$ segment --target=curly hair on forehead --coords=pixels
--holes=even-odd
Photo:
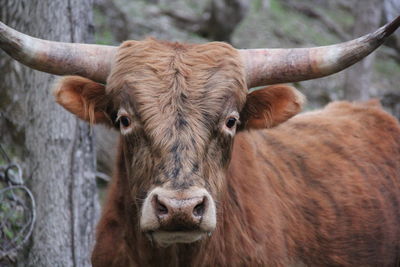
[[[232,98],[239,109],[243,106],[246,98],[247,90],[244,79],[243,67],[237,51],[228,44],[220,43],[214,43],[195,45],[191,45],[161,41],[150,38],[140,42],[136,41],[128,41],[122,44],[117,55],[113,70],[108,80],[107,93],[122,93],[131,100],[134,110],[140,118],[146,133],[154,137],[155,142],[171,143],[166,140],[161,140],[160,134],[171,130],[176,133],[176,127],[183,126],[188,127],[194,133],[199,132],[199,143],[205,142],[201,138],[205,133],[201,131],[206,127],[210,127],[210,121],[214,121],[220,114],[227,102],[227,97]],[[190,137],[180,136],[184,139]]]

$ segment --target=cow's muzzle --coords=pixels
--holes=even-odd
[[[146,198],[143,205],[140,221],[140,225],[141,231],[145,232],[154,241],[163,246],[167,246],[174,243],[189,243],[197,241],[214,230],[216,225],[216,213],[214,200],[206,190],[201,188],[193,188],[185,190],[175,190],[165,189],[158,187],[151,191]]]

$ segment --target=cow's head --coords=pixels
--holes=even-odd
[[[349,42],[328,47],[301,49],[274,49],[238,50],[224,43],[213,43],[194,45],[162,42],[151,39],[143,41],[127,41],[118,48],[97,46],[53,43],[36,39],[17,33],[0,23],[0,45],[14,57],[34,68],[57,74],[79,74],[92,80],[76,76],[65,77],[58,84],[55,93],[58,103],[77,116],[92,123],[104,123],[118,129],[121,134],[124,186],[128,202],[136,214],[132,218],[141,231],[149,234],[157,242],[163,245],[194,242],[216,228],[218,203],[225,181],[225,173],[229,164],[234,136],[240,130],[271,127],[290,118],[300,110],[303,100],[300,93],[288,86],[272,86],[247,94],[248,88],[272,83],[297,81],[329,75],[349,66],[373,51],[400,23],[400,17],[373,34]],[[33,41],[37,42],[36,46],[31,45]]]
[[[142,231],[151,235],[154,240],[164,245],[177,242],[192,242],[213,231],[216,225],[216,204],[225,181],[225,175],[231,155],[231,150],[234,137],[238,130],[272,126],[289,118],[300,110],[304,97],[293,88],[286,86],[276,86],[255,91],[248,95],[243,65],[237,50],[224,43],[213,43],[197,45],[186,45],[162,42],[151,39],[142,42],[132,41],[125,42],[119,49],[113,68],[105,86],[84,78],[74,76],[62,78],[55,92],[58,103],[79,117],[89,121],[105,123],[115,127],[121,132],[122,147],[126,169],[121,171],[127,174],[126,185],[129,189],[129,198],[136,205],[138,223]]]

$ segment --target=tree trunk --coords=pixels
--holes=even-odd
[[[375,55],[374,53],[348,69],[345,82],[345,91],[344,98],[351,101],[360,100],[367,100],[370,96],[369,92],[371,76],[373,71],[373,64]],[[353,13],[355,16],[355,22],[353,32],[353,37],[359,37],[378,28],[381,19],[382,11],[382,0],[366,0],[364,1],[357,1],[353,7]]]
[[[2,115],[0,119],[0,143],[6,142],[14,147],[13,149],[23,163],[25,178],[35,197],[37,218],[32,237],[25,250],[21,252],[18,258],[18,266],[90,266],[90,256],[93,240],[94,226],[98,218],[99,208],[95,178],[95,161],[92,139],[89,126],[80,121],[56,104],[50,90],[56,77],[51,75],[32,70],[11,59],[8,55],[0,51],[0,111]],[[0,20],[20,31],[39,38],[68,42],[93,42],[92,9],[92,0],[0,0]]]

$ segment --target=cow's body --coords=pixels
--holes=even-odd
[[[152,266],[286,266],[304,264],[308,266],[395,266],[399,259],[400,229],[400,128],[397,121],[378,107],[371,105],[359,105],[341,102],[329,105],[325,110],[300,115],[273,129],[244,131],[236,136],[231,160],[226,177],[227,182],[219,202],[218,225],[212,236],[192,244],[178,244],[165,248],[160,248],[133,230],[126,216],[135,216],[124,211],[124,196],[128,195],[123,185],[124,173],[117,173],[110,194],[110,198],[98,230],[98,242],[93,255],[94,266],[109,266],[113,262],[118,266]],[[124,169],[121,154],[118,169]]]

